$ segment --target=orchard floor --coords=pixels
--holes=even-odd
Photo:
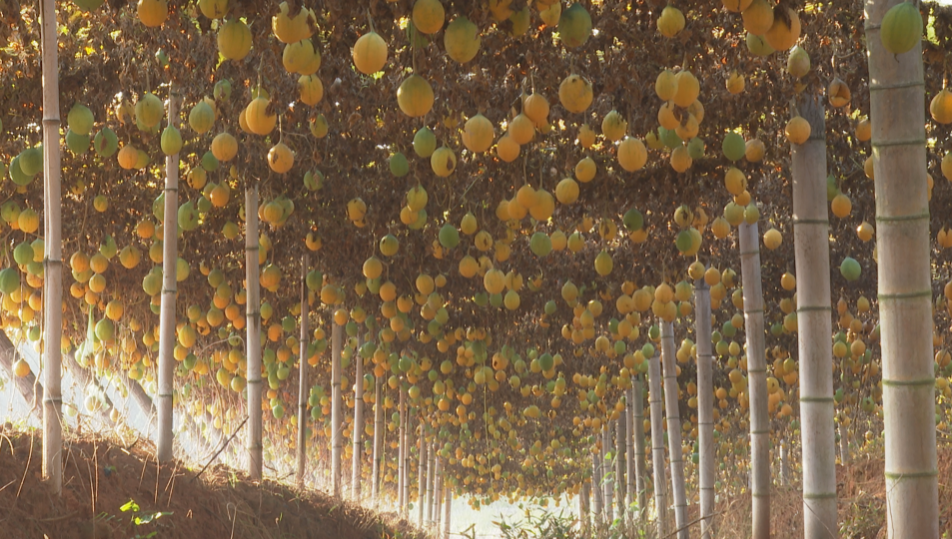
[[[15,539],[118,539],[154,537],[158,539],[382,539],[396,536],[411,539],[425,537],[405,522],[391,521],[366,509],[347,503],[342,504],[319,492],[303,492],[268,480],[257,486],[241,473],[222,467],[210,467],[196,480],[197,470],[189,470],[179,463],[158,467],[152,450],[142,441],[127,449],[100,437],[71,438],[66,442],[63,497],[53,497],[41,481],[41,445],[38,433],[13,432],[9,425],[0,426],[0,537]],[[120,509],[131,500],[138,504],[138,511]],[[171,513],[154,518],[157,512]],[[133,524],[135,516],[139,518],[140,525]]]
[[[839,537],[846,539],[878,539],[886,537],[885,522],[885,499],[884,460],[881,456],[863,455],[846,465],[837,465],[837,481]],[[799,485],[787,487],[778,487],[773,490],[771,501],[771,521],[772,537],[782,539],[803,537],[803,507]],[[726,500],[718,506],[718,537],[743,538],[751,537],[750,496],[746,495]],[[938,460],[940,533],[947,533],[942,538],[952,537],[952,448],[945,447],[939,449]]]

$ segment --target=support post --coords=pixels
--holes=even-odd
[[[666,516],[667,509],[666,504],[666,482],[665,478],[664,433],[662,414],[661,368],[659,355],[655,353],[649,360],[649,371],[648,375],[649,389],[649,406],[650,410],[652,457],[653,467],[653,479],[657,519],[658,537],[662,538],[667,536]]]
[[[682,430],[678,400],[679,392],[676,371],[677,373],[675,344],[673,326],[671,322],[661,322],[662,365],[663,369],[665,412],[667,423],[668,444],[675,518],[678,539],[689,539],[689,532],[687,516],[687,507],[683,463],[682,440]]]
[[[363,358],[360,353],[361,340],[358,336],[357,350],[354,354],[355,368],[355,375],[354,420],[352,440],[352,468],[351,491],[353,500],[359,503],[361,496],[361,469],[363,449],[362,436],[364,427],[363,412],[364,407],[363,396]]]
[[[698,471],[699,477],[700,523],[701,539],[711,539],[712,535],[715,494],[714,488],[715,478],[714,420],[712,327],[710,290],[704,279],[698,279],[695,285],[695,306],[697,361],[697,392],[699,463]]]
[[[305,253],[302,258],[301,283],[301,289],[299,361],[298,416],[296,458],[296,481],[299,488],[303,488],[306,465],[306,453],[307,407],[309,395],[307,380],[307,372],[308,362],[307,353],[309,337],[308,316],[308,303],[307,276],[309,264],[309,256]]]
[[[258,202],[257,187],[248,186],[245,195],[246,243],[246,279],[247,293],[246,298],[247,390],[248,422],[247,443],[249,475],[253,481],[260,481],[262,477],[263,460],[262,449],[262,363],[259,270]],[[175,210],[168,209],[169,197],[166,193],[166,206],[167,224],[174,221]],[[164,262],[172,261],[173,281],[177,254],[173,251],[171,256],[165,255]],[[165,235],[167,241],[170,233],[167,229]],[[172,326],[174,330],[174,312]]]
[[[739,243],[742,268],[743,289],[744,325],[746,340],[751,445],[750,460],[752,486],[751,490],[752,504],[752,539],[770,539],[770,453],[768,399],[767,392],[764,317],[758,225],[755,221],[751,224],[744,222],[738,228],[740,239]]]
[[[334,322],[332,330],[332,363],[331,386],[331,420],[332,438],[331,459],[332,493],[335,498],[340,498],[342,493],[342,460],[343,440],[342,425],[343,421],[341,387],[341,361],[343,328]]]
[[[56,8],[54,0],[43,0],[40,4],[42,38],[43,113],[44,239],[43,329],[43,367],[44,371],[43,414],[42,475],[55,495],[61,495],[63,482],[62,455],[62,355],[61,348],[62,326],[62,272],[61,163],[60,116]]]
[[[160,309],[160,333],[158,362],[157,421],[158,426],[157,455],[159,462],[169,462],[173,457],[173,404],[175,360],[173,354],[176,339],[175,334],[176,321],[175,312],[176,305],[177,231],[178,191],[178,173],[179,155],[166,156],[166,175],[164,191],[164,216],[163,255],[163,279]],[[173,90],[169,97],[169,125],[174,126],[177,122],[178,109],[176,96]]]

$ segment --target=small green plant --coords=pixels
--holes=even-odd
[[[172,512],[157,511],[155,512],[141,512],[140,506],[132,499],[119,508],[124,513],[131,512],[130,524],[137,528],[136,533],[131,539],[147,539],[155,537],[158,532],[154,530],[144,535],[138,532],[138,528],[152,523],[164,516],[171,516]]]

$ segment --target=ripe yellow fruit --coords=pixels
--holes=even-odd
[[[128,170],[134,169],[138,161],[138,150],[131,144],[127,144],[118,152],[117,157],[118,162],[121,168]]]
[[[437,32],[442,28],[445,21],[445,10],[440,0],[418,0],[414,5],[412,12],[412,21],[416,30],[424,34],[432,34]]]
[[[238,147],[237,139],[229,133],[224,132],[216,135],[212,142],[211,149],[212,153],[219,162],[226,162],[231,160],[237,155]]]
[[[230,60],[239,61],[244,59],[250,51],[252,47],[252,34],[250,28],[240,19],[235,18],[227,21],[219,30],[217,37],[217,42],[219,51],[224,58]]]
[[[685,19],[683,13],[678,9],[673,6],[669,5],[663,9],[662,13],[657,22],[657,26],[661,34],[669,38],[677,35],[685,27]]]
[[[670,101],[674,96],[677,91],[678,82],[675,74],[671,69],[666,69],[657,76],[655,84],[655,91],[657,96],[664,101]]]
[[[677,90],[673,98],[675,104],[681,107],[688,107],[697,100],[700,88],[698,79],[688,70],[682,70],[677,75]]]
[[[434,94],[431,86],[427,80],[417,74],[413,74],[405,79],[401,84],[397,91],[397,99],[399,107],[403,113],[410,117],[418,117],[423,116],[431,110],[434,102]]]
[[[866,242],[870,241],[874,235],[875,231],[872,225],[866,221],[864,221],[856,228],[857,235],[861,241]]]
[[[808,121],[800,116],[795,116],[788,121],[784,129],[785,134],[788,140],[794,144],[803,144],[809,139],[811,132],[811,127]]]
[[[735,167],[730,167],[725,175],[725,186],[731,195],[739,195],[745,191],[747,187],[747,179],[743,172]]]
[[[563,204],[570,204],[576,201],[579,195],[579,187],[577,182],[570,178],[565,178],[559,182],[556,188],[556,197],[559,202]]]
[[[836,217],[843,218],[850,214],[852,206],[850,199],[844,193],[840,193],[835,196],[831,202],[831,209]]]
[[[283,174],[289,171],[293,165],[294,161],[294,152],[282,142],[280,142],[271,148],[268,154],[268,163],[270,168],[276,173]]]
[[[613,261],[611,255],[609,255],[607,251],[603,250],[596,256],[594,263],[595,269],[598,274],[602,276],[606,276],[611,273],[613,266]]]
[[[862,142],[870,140],[871,136],[871,123],[868,118],[864,118],[864,119],[858,122],[855,129],[855,135],[857,140]]]
[[[444,146],[434,151],[430,158],[431,168],[437,176],[446,177],[450,175],[455,169],[457,161],[455,154],[450,148]]]
[[[479,113],[466,121],[462,138],[465,147],[475,153],[481,153],[487,151],[492,144],[494,136],[494,129],[491,121]]]
[[[935,121],[941,124],[947,124],[952,123],[952,93],[947,88],[943,88],[930,102],[930,114]]]
[[[745,157],[748,162],[758,162],[762,160],[765,154],[765,147],[762,141],[757,138],[755,138],[746,142],[745,147]]]
[[[276,126],[277,120],[277,116],[271,110],[271,103],[269,99],[259,96],[251,101],[245,109],[245,121],[251,133],[264,136],[270,134]]]
[[[314,73],[309,75],[302,75],[298,80],[298,84],[299,94],[301,102],[311,106],[317,105],[322,99],[324,94],[324,88],[321,79]]]
[[[559,89],[559,97],[561,105],[568,111],[574,113],[580,113],[585,111],[591,104],[593,100],[593,91],[591,85],[588,80],[576,74],[572,74],[565,78],[561,83]]]
[[[526,97],[523,103],[523,113],[532,120],[536,127],[540,127],[546,123],[550,108],[550,106],[546,98],[541,94],[534,92]]]
[[[744,75],[734,71],[729,77],[726,84],[727,90],[733,95],[741,94],[745,88],[745,79]],[[728,1],[735,1],[733,0],[725,0]]]
[[[786,10],[786,20],[775,13],[773,19],[770,29],[762,35],[764,38],[773,49],[780,51],[789,49],[795,45],[799,39],[801,30],[801,25],[797,12],[790,8],[777,8]]]
[[[772,8],[766,0],[753,0],[747,8],[742,13],[743,24],[746,31],[756,36],[764,36],[772,27],[774,23],[774,13]]]
[[[682,145],[674,149],[671,154],[670,160],[670,164],[675,171],[681,173],[685,172],[689,168],[691,167],[693,161],[689,154],[687,147]]]
[[[830,84],[828,88],[828,95],[830,103],[834,107],[841,107],[845,106],[850,102],[851,96],[851,92],[846,83],[837,77]]]
[[[675,114],[675,106],[673,101],[668,101],[663,103],[658,112],[657,119],[659,124],[666,129],[673,130],[677,128],[680,124],[678,118]]]
[[[521,149],[520,145],[513,140],[507,133],[498,139],[496,145],[496,152],[498,157],[503,161],[509,163],[515,160],[519,156]]]
[[[770,250],[775,250],[781,245],[782,241],[782,235],[778,229],[772,227],[764,233],[763,239],[765,247]]]
[[[952,181],[952,152],[946,154],[943,158],[941,162],[941,170],[944,176],[947,180]]]
[[[353,60],[356,68],[362,73],[369,75],[381,71],[385,64],[388,57],[388,48],[386,43],[380,35],[373,31],[371,31],[359,38],[355,44],[352,53]]]
[[[144,26],[149,27],[157,27],[163,25],[168,16],[168,5],[167,0],[139,0],[137,7],[137,16]]]
[[[534,136],[535,127],[531,119],[523,113],[520,113],[511,120],[508,125],[507,130],[508,135],[517,143],[521,146],[530,143]]]
[[[647,161],[647,152],[643,143],[638,139],[626,136],[624,140],[619,145],[617,149],[617,158],[620,166],[625,170],[629,172],[637,171],[644,167]]]
[[[604,118],[601,126],[603,135],[612,142],[616,142],[626,135],[628,124],[622,115],[615,110],[611,110]]]
[[[577,163],[574,172],[577,180],[582,183],[587,183],[594,179],[596,172],[596,162],[590,157],[585,157]]]

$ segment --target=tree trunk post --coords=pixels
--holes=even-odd
[[[402,516],[404,508],[404,484],[406,483],[405,470],[405,465],[406,442],[404,433],[406,422],[406,393],[401,384],[399,388],[398,414],[399,412],[398,439],[398,458],[397,471],[398,475],[397,486],[397,503],[398,511]]]
[[[695,312],[697,348],[697,396],[699,463],[698,467],[700,504],[699,508],[702,539],[711,539],[712,535],[715,494],[714,490],[715,476],[714,421],[712,328],[710,288],[702,278],[695,283]]]
[[[379,505],[379,497],[381,477],[381,467],[383,459],[384,442],[383,437],[384,431],[382,390],[383,376],[375,376],[374,411],[374,429],[373,452],[372,475],[372,499],[373,507],[377,508]]]
[[[613,459],[609,458],[613,449],[611,432],[612,430],[612,421],[607,421],[602,428],[602,443],[601,458],[603,493],[603,506],[605,521],[605,525],[609,525],[614,521],[613,508],[613,495],[614,487],[613,472],[611,464]]]
[[[633,381],[632,393],[633,399],[632,407],[633,411],[634,444],[635,490],[637,494],[637,504],[639,515],[639,521],[642,525],[646,522],[647,508],[647,490],[646,486],[647,468],[646,451],[644,431],[644,381],[642,375],[638,375]]]
[[[832,333],[830,278],[829,224],[826,188],[827,166],[827,151],[823,107],[814,100],[802,100],[798,108],[801,116],[811,124],[811,138],[802,145],[792,145],[792,188],[796,270],[801,434],[804,449],[802,457],[804,539],[826,539],[838,536],[836,491],[834,414],[831,337]]]
[[[667,537],[666,514],[667,509],[666,494],[664,443],[664,428],[662,424],[662,411],[661,368],[659,355],[657,353],[648,359],[649,363],[648,381],[649,385],[649,406],[650,412],[653,477],[658,533],[658,538]]]
[[[450,539],[451,516],[452,502],[453,497],[452,490],[450,485],[444,485],[445,493],[444,511],[443,524],[443,539]]]
[[[595,528],[599,528],[603,520],[604,510],[603,476],[601,462],[601,450],[596,448],[596,450],[593,454],[592,500],[592,511]]]
[[[770,534],[770,488],[771,484],[770,467],[769,422],[767,395],[764,318],[758,227],[757,223],[749,224],[745,222],[739,226],[739,243],[742,267],[742,271],[747,363],[751,445],[750,462],[752,473],[752,539],[768,539]]]
[[[169,462],[173,457],[173,405],[175,360],[173,354],[176,338],[175,334],[176,322],[176,290],[177,286],[176,273],[178,255],[177,244],[178,179],[178,154],[166,157],[166,175],[164,191],[164,207],[163,266],[163,279],[160,309],[160,335],[158,361],[158,385],[157,398],[158,426],[157,457],[160,462]],[[168,106],[169,124],[174,127],[177,122],[178,106],[175,91],[170,93]]]
[[[254,481],[260,481],[262,477],[263,460],[262,447],[262,363],[259,269],[258,199],[257,187],[247,187],[245,195],[246,245],[246,282],[247,290],[246,301],[247,383],[248,415],[247,448],[249,459],[249,476]],[[166,197],[166,223],[175,222],[175,209],[169,210],[169,196],[167,192]],[[171,255],[165,254],[164,262],[172,261],[173,282],[177,253],[173,250]],[[165,238],[170,239],[168,228],[165,233]],[[174,332],[174,311],[172,317],[172,328]],[[175,238],[174,227],[170,237]],[[167,250],[169,243],[163,244]]]
[[[309,391],[307,381],[308,354],[307,353],[309,337],[308,311],[309,307],[308,302],[307,276],[309,264],[309,256],[305,253],[302,258],[301,285],[301,297],[299,359],[299,373],[298,414],[296,460],[296,481],[299,488],[303,488],[306,466],[306,455],[307,407],[309,396]]]
[[[627,484],[625,476],[625,469],[627,461],[627,445],[625,441],[626,435],[628,431],[628,416],[627,411],[623,410],[615,423],[616,436],[615,437],[615,498],[617,506],[617,518],[624,524],[627,512],[625,505],[627,492],[626,488]]]
[[[61,377],[62,354],[61,349],[62,325],[62,266],[61,169],[60,110],[56,11],[55,0],[42,0],[40,5],[41,13],[42,71],[43,81],[44,223],[43,348],[44,370],[42,475],[55,495],[61,495],[63,482],[62,455],[62,408]]]
[[[865,4],[866,45],[868,50],[871,138],[874,162],[878,261],[878,298],[881,333],[883,402],[885,437],[886,526],[888,538],[933,538],[939,535],[937,451],[936,447],[930,228],[926,160],[924,72],[920,39],[908,52],[897,55],[888,52],[882,44],[880,31],[883,15],[900,0],[867,0]]]
[[[364,358],[360,355],[361,340],[358,335],[357,349],[353,355],[355,363],[355,375],[354,420],[352,442],[352,470],[351,489],[353,500],[359,503],[361,496],[361,469],[363,448],[362,447],[362,439],[364,424],[363,411],[364,407],[363,394],[364,385],[363,374],[363,364]]]
[[[419,424],[418,451],[418,459],[417,478],[418,482],[417,503],[417,521],[420,528],[424,528],[424,501],[426,494],[427,460],[428,462],[427,447],[425,439],[425,433],[424,424],[422,418]]]
[[[341,361],[343,333],[343,327],[333,322],[332,333],[332,356],[331,393],[331,461],[332,493],[335,498],[340,498],[342,494],[342,462],[343,440],[342,426],[343,420],[341,386]]]
[[[672,323],[661,321],[661,356],[663,372],[665,411],[667,426],[670,471],[672,480],[672,493],[678,539],[688,539],[686,490],[684,476],[682,445],[682,430],[678,400],[679,392],[677,378],[676,353],[675,349],[674,332]]]
[[[583,536],[589,536],[591,525],[590,503],[591,481],[583,481],[579,498],[579,519],[581,523],[581,527]]]

